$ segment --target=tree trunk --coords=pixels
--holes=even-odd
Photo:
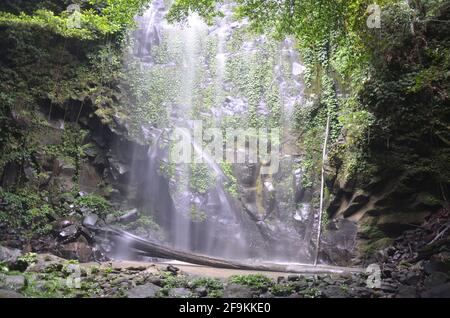
[[[96,227],[91,229],[99,234],[101,233],[106,235],[106,238],[116,242],[125,244],[131,248],[139,252],[139,255],[144,255],[150,257],[154,257],[180,261],[200,265],[218,268],[246,270],[261,271],[284,272],[292,273],[315,274],[336,273],[361,272],[360,268],[348,268],[325,266],[302,265],[298,264],[266,263],[258,263],[244,262],[236,260],[227,260],[208,256],[179,250],[164,246],[159,245],[143,239],[125,231],[119,229],[107,227]]]

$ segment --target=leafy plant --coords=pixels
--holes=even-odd
[[[263,275],[259,274],[253,274],[249,275],[235,275],[230,277],[228,281],[231,283],[238,284],[251,287],[257,289],[262,290],[266,290],[270,287],[274,285],[274,284],[273,280]]]

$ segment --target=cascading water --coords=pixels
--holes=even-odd
[[[166,232],[166,243],[177,248],[227,258],[257,258],[267,260],[305,262],[311,257],[310,245],[312,222],[312,208],[300,185],[298,164],[298,157],[292,123],[295,108],[303,103],[302,67],[293,41],[288,39],[281,43],[265,37],[256,37],[247,32],[247,21],[235,22],[232,16],[233,3],[224,4],[219,9],[225,14],[211,26],[205,25],[199,17],[191,14],[186,25],[170,25],[165,18],[168,8],[163,0],[154,0],[146,13],[138,19],[139,27],[133,36],[134,49],[129,61],[139,64],[141,80],[148,83],[148,90],[140,94],[149,96],[144,108],[142,129],[151,142],[146,166],[134,169],[134,178],[141,180],[137,204],[142,211],[153,216]],[[262,173],[264,164],[258,163],[229,164],[220,162],[202,151],[205,141],[191,138],[190,132],[195,132],[199,120],[206,128],[217,127],[223,130],[242,128],[281,128],[281,167],[275,172]],[[181,138],[189,142],[194,158],[203,158],[202,162],[174,164],[171,150],[174,141],[171,135],[176,127],[184,128]]]

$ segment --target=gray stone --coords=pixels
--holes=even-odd
[[[293,282],[298,281],[300,280],[300,276],[298,275],[288,275],[287,281],[288,280],[289,282]]]
[[[59,236],[60,238],[66,240],[68,239],[72,239],[76,238],[76,237],[79,232],[79,228],[78,226],[74,224],[66,227],[59,232]]]
[[[1,246],[0,247],[0,261],[5,263],[9,265],[15,263],[21,255],[21,251],[17,249],[11,249]]]
[[[86,243],[84,242],[74,242],[72,243],[66,244],[62,246],[61,247],[59,251],[62,257],[66,259],[73,260],[78,260],[83,263],[84,262],[88,262],[92,260],[93,254],[92,248]]]
[[[83,221],[83,225],[88,227],[91,226],[95,226],[97,223],[99,219],[99,218],[96,214],[92,214],[92,213],[86,216]]]
[[[60,270],[63,268],[63,264],[65,260],[59,257],[49,254],[38,254],[36,263],[29,266],[26,271],[29,272],[33,272],[35,273],[40,272],[44,272],[48,270]]]
[[[25,298],[22,295],[14,291],[2,289],[0,289],[0,298]]]
[[[412,272],[408,272],[404,281],[406,282],[406,284],[413,286],[417,285],[419,283],[420,279],[421,278],[419,274]]]
[[[133,209],[126,212],[126,213],[118,218],[118,221],[122,223],[127,223],[136,221],[139,217],[139,213],[137,209]]]
[[[22,290],[26,285],[26,280],[24,276],[18,275],[1,275],[0,278],[0,288],[4,288],[9,289],[16,291]]]
[[[194,290],[196,294],[200,297],[206,297],[208,293],[206,288],[204,287],[199,287]]]
[[[127,291],[126,296],[129,298],[154,298],[157,292],[161,290],[161,288],[151,283],[148,283],[144,285],[137,286]]]
[[[184,288],[174,288],[170,290],[169,291],[168,296],[171,298],[188,298],[192,296],[192,294],[188,289]]]
[[[225,287],[224,292],[224,298],[252,298],[253,294],[253,293],[250,288],[242,285],[234,284],[230,284]]]

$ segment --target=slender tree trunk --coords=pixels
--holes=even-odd
[[[320,241],[322,229],[323,202],[324,200],[324,189],[325,185],[324,176],[325,171],[324,167],[326,158],[326,152],[328,140],[329,133],[330,119],[330,113],[328,113],[324,142],[323,149],[322,163],[321,178],[321,186],[320,199],[319,218],[318,231],[316,241],[316,246],[314,262],[314,266],[317,266],[320,246]]]

